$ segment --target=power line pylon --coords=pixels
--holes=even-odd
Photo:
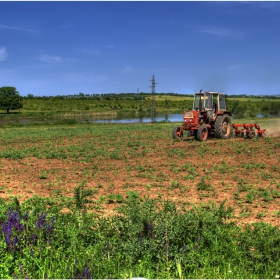
[[[154,123],[155,121],[156,114],[155,101],[155,84],[156,86],[154,75],[153,76],[153,77],[151,81],[152,81],[152,87],[151,85],[152,90],[151,107],[151,122]]]

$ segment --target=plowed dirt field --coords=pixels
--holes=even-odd
[[[163,123],[164,124],[112,125],[97,125],[89,124],[66,126],[50,126],[9,128],[1,129],[0,176],[0,198],[8,200],[15,196],[22,202],[35,195],[59,199],[67,197],[73,198],[73,191],[76,186],[82,186],[93,191],[93,199],[102,206],[101,213],[108,214],[114,213],[114,208],[119,205],[130,195],[145,197],[170,199],[183,207],[190,208],[194,206],[212,207],[212,203],[229,205],[235,208],[233,218],[237,224],[257,222],[266,222],[280,226],[280,135],[277,129],[268,129],[266,137],[251,140],[240,138],[234,138],[227,140],[210,139],[202,143],[190,138],[179,141],[172,140],[171,133],[173,124]]]

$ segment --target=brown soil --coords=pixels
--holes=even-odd
[[[280,177],[279,173],[280,149],[275,144],[280,142],[280,135],[276,134],[271,143],[264,138],[258,141],[236,138],[225,140],[210,139],[203,143],[187,139],[177,142],[164,139],[158,141],[153,149],[149,149],[145,156],[138,157],[128,156],[124,159],[105,159],[101,157],[96,157],[90,162],[79,159],[41,159],[33,157],[16,160],[6,159],[0,159],[1,170],[0,189],[0,197],[6,199],[17,196],[21,202],[35,195],[50,197],[68,196],[73,198],[73,189],[85,179],[87,188],[95,189],[94,199],[98,200],[102,196],[106,196],[110,194],[120,194],[125,198],[128,191],[136,191],[143,197],[148,194],[152,198],[161,197],[175,201],[179,205],[183,202],[187,208],[197,205],[208,207],[210,201],[220,204],[224,201],[235,208],[235,217],[233,217],[237,224],[257,222],[266,222],[276,225],[280,225]],[[89,141],[91,136],[86,135],[81,137],[70,140],[64,139],[62,146],[83,144],[83,141]],[[104,213],[113,213],[113,209],[120,204],[116,203],[104,203]],[[247,195],[255,189],[255,195],[251,202],[247,199]],[[202,188],[207,188],[206,184],[210,185],[209,190],[198,190],[198,184],[202,182]],[[20,148],[22,143],[14,143],[14,148]],[[272,134],[268,130],[268,136]],[[202,177],[206,186],[203,185]],[[248,164],[247,168],[244,164]]]

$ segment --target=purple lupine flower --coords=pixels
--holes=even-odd
[[[153,228],[154,230],[153,226],[152,221],[151,223],[146,225],[147,234],[149,238],[154,238],[154,233]]]
[[[17,235],[16,237],[15,235],[13,242],[13,247],[15,248],[18,241]]]
[[[31,242],[34,243],[36,241],[37,237],[35,234],[32,234],[30,238]]]
[[[83,272],[83,276],[86,276],[88,272],[88,270],[87,266],[85,266]]]
[[[10,236],[5,236],[5,241],[8,247],[9,245],[10,247],[11,242],[10,244]]]
[[[20,223],[20,216],[18,211],[15,211],[13,212],[12,208],[10,208],[8,213],[8,217],[7,222],[2,223],[2,231],[4,235],[6,245],[10,248],[8,249],[15,249],[18,242],[22,237],[20,235],[18,236],[14,235],[12,239],[13,232],[13,228],[16,232],[16,233],[20,233],[24,230],[24,226]]]
[[[24,214],[23,219],[25,221],[27,221],[28,217],[28,211]]]
[[[203,237],[204,236],[200,236],[198,239],[198,244],[194,246],[194,251],[197,251],[198,248],[201,241],[202,241]]]
[[[186,247],[185,244],[181,249],[183,252],[186,248]]]
[[[52,229],[53,228],[49,225],[47,225],[46,229],[47,227],[47,231],[48,235],[51,233]]]
[[[36,225],[38,229],[41,227],[43,228],[46,227],[46,219],[47,213],[43,213],[42,215],[38,217],[38,219]]]
[[[82,275],[82,278],[85,279],[91,279],[91,274],[89,270],[88,269],[87,264],[84,268]]]

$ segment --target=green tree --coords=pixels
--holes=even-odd
[[[22,108],[22,105],[21,98],[18,91],[17,91],[15,87],[11,87],[7,86],[5,87],[1,87],[0,90],[0,108],[1,110],[5,110],[7,113],[7,114],[12,110],[18,109]]]
[[[271,102],[270,110],[270,114],[274,114],[276,115],[280,114],[280,102],[273,102],[272,104]]]
[[[241,103],[239,104],[235,107],[233,111],[234,113],[234,117],[237,118],[244,118],[246,114],[246,109],[244,105],[244,104]]]
[[[35,98],[33,94],[28,94],[27,97],[29,99],[34,99]]]

